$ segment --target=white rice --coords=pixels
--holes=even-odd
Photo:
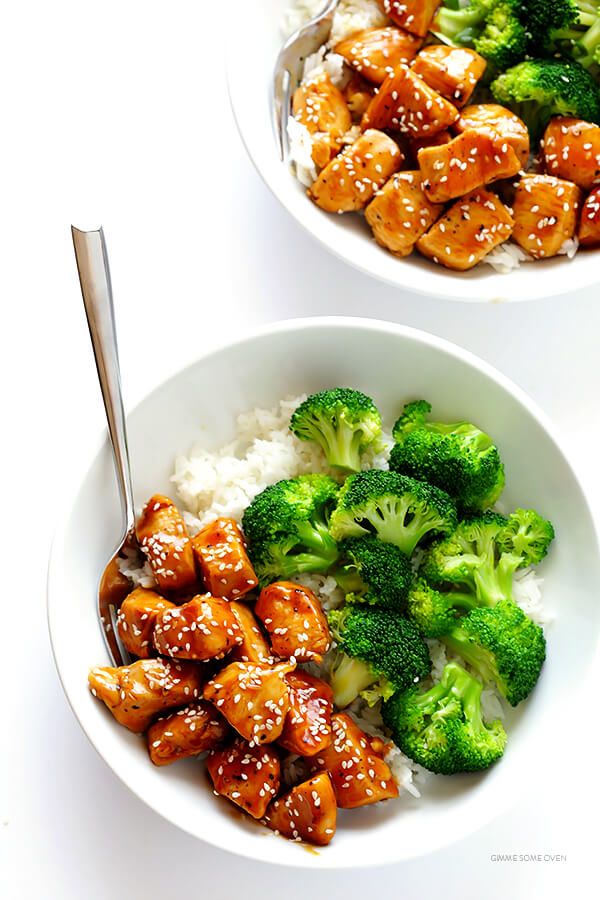
[[[529,263],[538,261],[513,241],[509,240],[495,248],[483,258],[482,262],[491,266],[498,272],[504,274],[512,271],[517,268],[523,263]],[[576,236],[565,240],[558,251],[558,255],[564,255],[569,259],[573,259],[577,252],[579,244],[577,237]]]
[[[323,452],[312,443],[298,440],[289,430],[290,414],[306,397],[283,399],[275,409],[256,408],[237,417],[236,439],[216,451],[209,451],[200,443],[193,446],[188,454],[177,457],[172,479],[184,509],[184,515],[192,534],[218,516],[228,516],[240,521],[246,507],[265,487],[282,479],[312,472],[320,472],[336,475],[328,468]],[[542,605],[542,580],[532,568],[517,573],[514,582],[514,599],[532,619],[543,626],[552,620]],[[386,760],[399,787],[416,798],[421,797],[421,789],[427,778],[435,777],[404,755],[399,748],[391,743]],[[344,602],[344,595],[332,576],[304,573],[292,579],[308,587],[316,594],[325,610],[336,608]],[[348,710],[359,726],[370,734],[380,736],[389,743],[381,717],[380,704],[370,707],[360,697]],[[141,587],[154,587],[155,583],[148,565],[130,553],[120,564],[121,571]],[[486,686],[482,693],[482,711],[485,721],[505,718],[508,708],[492,687]],[[389,454],[393,441],[390,433],[384,433],[380,446],[365,455],[362,463],[365,468],[387,468]],[[438,680],[448,659],[454,658],[438,640],[427,640],[433,667],[430,678]],[[306,767],[298,757],[290,755],[283,760],[285,784],[298,783],[306,774]],[[327,676],[335,658],[335,647],[326,654],[322,664],[307,663],[304,668],[316,675]]]
[[[361,30],[388,24],[389,20],[379,6],[377,0],[341,0],[334,17],[330,41],[332,45]],[[284,13],[282,25],[283,34],[287,37],[311,19],[320,13],[326,7],[326,0],[296,0]]]

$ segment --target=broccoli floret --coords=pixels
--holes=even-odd
[[[407,610],[409,616],[415,623],[421,633],[426,637],[437,638],[451,631],[456,624],[459,616],[478,606],[477,597],[472,593],[453,590],[441,591],[428,584],[424,579],[419,578],[408,595]]]
[[[600,7],[597,2],[583,0],[528,0],[526,8],[529,53],[535,55],[562,53],[575,59],[586,68],[592,68],[600,64]]]
[[[516,554],[521,557],[523,561],[520,568],[539,564],[547,554],[550,546],[555,536],[555,532],[552,523],[542,518],[536,511],[519,508],[509,515],[506,527],[501,537],[500,546],[503,551]]]
[[[546,553],[554,534],[552,526],[532,511],[519,510],[508,518],[491,511],[479,516],[461,521],[452,536],[434,542],[427,550],[421,565],[421,575],[429,582],[435,585],[458,585],[477,596],[479,605],[491,606],[504,599],[511,599],[513,576],[516,571],[540,561]],[[522,526],[524,522],[536,523],[528,529]]]
[[[521,4],[520,0],[472,0],[469,5],[457,8],[449,8],[445,4],[440,7],[432,27],[433,32],[443,41],[454,45],[472,47],[497,69],[504,69],[516,63],[524,58],[527,44],[526,30],[519,15]]]
[[[389,697],[425,677],[430,672],[431,664],[427,646],[414,624],[393,611],[365,606],[350,605],[341,609],[330,611],[328,617],[331,631],[338,645],[338,652],[331,671],[331,685],[336,705],[340,708],[344,708],[354,701],[360,693],[370,688],[369,701]]]
[[[416,401],[405,406],[403,413],[394,426],[393,435],[397,443],[392,450],[389,464],[391,469],[410,476],[422,478],[444,490],[454,498],[460,507],[467,510],[483,509],[494,504],[501,494],[505,483],[504,469],[497,448],[490,437],[474,425],[468,422],[444,423],[428,421],[431,405],[424,401]]]
[[[442,637],[445,644],[471,666],[485,682],[494,682],[499,690],[511,705],[515,706],[529,695],[537,682],[546,654],[546,643],[542,628],[534,622],[512,601],[506,600],[491,608],[477,608],[468,613],[450,633]]]
[[[336,562],[338,555],[337,545],[329,532],[328,519],[338,494],[339,487],[333,479],[321,474],[314,474],[281,481],[267,488],[258,495],[246,509],[242,523],[248,546],[249,555],[262,586],[282,577],[287,578],[295,574],[305,572],[325,572]]]
[[[356,390],[345,388],[336,388],[311,395],[296,409],[291,418],[290,429],[301,440],[316,442],[323,450],[329,464],[347,471],[359,471],[361,467],[360,460],[361,454],[381,436],[381,416],[372,400],[364,394]]]
[[[331,534],[336,540],[372,533],[382,541],[395,544],[403,553],[410,556],[419,542],[428,534],[449,534],[454,530],[457,519],[456,508],[453,500],[442,490],[426,483],[395,472],[371,469],[349,477],[340,491],[337,505],[331,517]]]
[[[383,718],[396,743],[406,755],[434,773],[448,775],[457,773],[478,771],[488,768],[503,755],[506,743],[506,733],[499,719],[487,724],[483,720],[481,710],[482,684],[454,661],[445,666],[440,681],[428,690],[413,688],[395,695],[383,705]]]
[[[590,122],[600,122],[600,87],[589,73],[576,62],[551,59],[532,59],[521,63],[506,71],[491,83],[491,92],[496,100],[509,108],[524,120],[533,137],[538,138],[553,115],[578,117]]]
[[[370,534],[359,538],[349,538],[340,545],[340,563],[334,574],[339,585],[346,594],[346,603],[363,603],[368,605],[404,611],[413,576],[410,560],[393,544],[382,542]]]

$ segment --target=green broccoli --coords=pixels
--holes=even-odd
[[[381,436],[381,416],[371,399],[359,391],[346,388],[336,388],[311,395],[296,409],[291,418],[290,429],[300,440],[316,442],[323,450],[329,464],[347,471],[359,471],[361,467],[360,455]]]
[[[513,574],[519,569],[539,563],[546,554],[554,535],[553,526],[532,510],[517,510],[508,518],[491,511],[460,522],[454,534],[433,543],[426,552],[421,565],[421,575],[427,581],[435,585],[458,585],[477,596],[479,605],[491,606],[504,599],[512,599]]]
[[[507,737],[502,723],[498,720],[486,724],[483,720],[481,709],[482,684],[457,663],[449,662],[444,668],[440,681],[426,691],[415,687],[395,695],[383,705],[383,720],[392,733],[394,741],[407,756],[434,773],[449,775],[458,773],[479,771],[488,768],[503,755]]]
[[[552,116],[557,115],[578,117],[590,122],[600,123],[600,87],[589,73],[577,62],[552,59],[531,59],[517,65],[502,74],[491,83],[491,91],[497,102],[506,106],[522,118],[534,138],[539,137]]]
[[[404,611],[413,576],[413,570],[409,559],[393,544],[382,542],[370,534],[359,538],[349,538],[340,545],[340,559],[338,567],[334,573],[337,582],[346,594],[346,603],[363,603],[368,605]]]
[[[450,534],[456,526],[457,517],[455,503],[443,490],[395,472],[372,469],[349,477],[340,491],[338,502],[330,521],[331,534],[336,540],[373,533],[382,541],[395,544],[403,553],[410,556],[419,542],[428,534]]]
[[[393,427],[393,436],[397,443],[392,450],[390,458],[390,469],[414,477],[421,478],[443,489],[455,499],[460,507],[469,510],[483,509],[494,504],[501,494],[505,483],[504,469],[497,448],[490,437],[474,425],[468,422],[446,423],[433,422],[426,420],[432,408],[426,401],[416,401],[406,405],[403,413]]]
[[[336,562],[338,555],[337,545],[329,532],[328,523],[330,512],[336,501],[339,488],[334,480],[322,474],[313,474],[279,482],[266,488],[253,500],[244,513],[242,524],[248,544],[249,555],[262,586],[282,577],[286,578],[301,572],[325,572]]]
[[[526,7],[529,51],[531,55],[547,55],[559,53],[572,57],[587,69],[594,68],[600,64],[600,7],[596,0],[535,0],[528,0]]]
[[[432,26],[433,33],[441,40],[452,45],[472,47],[497,69],[503,70],[525,58],[527,42],[526,30],[520,18],[521,0],[472,0],[468,5],[452,8],[447,4],[440,7]]]
[[[348,706],[363,692],[370,688],[367,698],[370,702],[389,697],[427,676],[431,667],[428,648],[414,624],[393,611],[360,605],[351,605],[329,612],[328,618],[332,634],[338,645],[338,650],[330,675],[335,704],[340,708]]]
[[[424,579],[418,578],[409,594],[407,604],[407,613],[417,626],[419,630],[425,637],[438,638],[447,633],[455,626],[460,615],[478,606],[477,597],[473,593],[454,590],[441,591],[431,586]]]
[[[529,695],[537,682],[546,654],[546,643],[542,628],[531,620],[516,604],[505,599],[491,608],[478,608],[471,611],[442,639],[446,646],[476,670],[477,674],[486,682],[494,682],[499,690],[511,705],[515,706]]]

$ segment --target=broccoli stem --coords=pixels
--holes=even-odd
[[[311,439],[319,445],[325,454],[330,465],[351,472],[356,472],[360,470],[360,451],[363,434],[360,428],[355,428],[339,420],[329,421],[323,417],[313,421],[307,420],[304,427],[310,434]]]
[[[492,656],[486,651],[463,636],[458,627],[447,635],[442,636],[441,639],[448,648],[458,654],[462,659],[476,670],[485,683],[496,683],[501,691],[497,669]]]
[[[480,29],[478,27],[484,23],[484,12],[482,8],[474,9],[466,7],[455,10],[442,6],[438,11],[433,23],[434,33],[435,35],[459,46],[472,45]]]
[[[513,576],[521,561],[515,554],[503,554],[497,564],[494,558],[494,547],[491,541],[486,554],[486,562],[474,570],[473,576],[477,595],[481,602],[490,607],[503,600],[512,600]]]
[[[302,542],[308,549],[313,551],[316,556],[320,557],[330,565],[337,559],[338,554],[337,545],[329,533],[326,523],[319,520],[311,522],[301,522],[296,525],[296,530]]]
[[[365,662],[342,653],[337,661],[332,674],[331,685],[333,691],[335,704],[340,708],[345,708],[355,700],[361,692],[369,687],[377,680],[377,676]]]

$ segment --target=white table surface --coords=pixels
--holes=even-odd
[[[582,689],[578,714],[568,726],[587,774],[549,747],[547,759],[532,762],[533,786],[518,808],[467,840],[431,857],[380,870],[334,874],[274,870],[213,849],[181,833],[155,815],[121,785],[87,742],[64,699],[51,656],[45,618],[45,570],[55,515],[73,471],[81,467],[104,423],[74,266],[68,225],[105,225],[111,254],[126,399],[131,406],[162,378],[203,351],[271,320],[308,315],[365,315],[409,324],[449,338],[488,359],[526,389],[558,424],[596,507],[600,500],[597,445],[600,438],[600,300],[597,289],[532,304],[469,306],[409,296],[367,279],[328,256],[288,218],[255,175],[233,126],[224,80],[221,45],[227,34],[220,3],[104,0],[100,5],[58,0],[52,4],[23,0],[4,11],[1,38],[3,187],[0,196],[0,270],[3,310],[2,346],[4,493],[3,545],[11,547],[2,590],[5,688],[0,797],[1,895],[9,900],[96,900],[180,895],[224,900],[238,893],[252,900],[277,890],[294,900],[312,892],[338,892],[351,900],[367,890],[409,900],[440,894],[446,898],[560,897],[566,890],[595,895],[598,776],[598,703],[592,674]],[[497,853],[567,856],[564,861],[493,862]]]

